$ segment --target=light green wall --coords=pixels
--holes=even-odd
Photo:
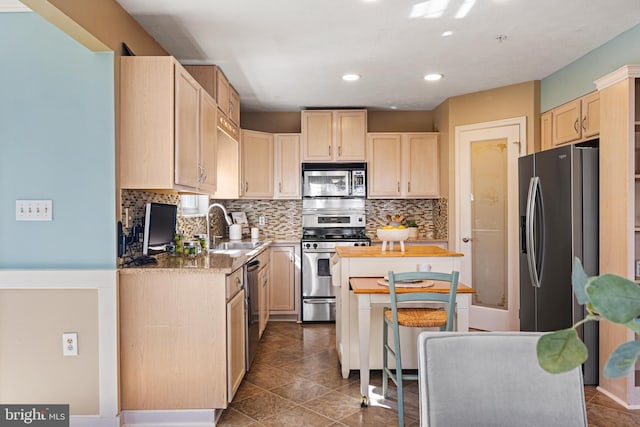
[[[2,67],[0,82],[0,239],[0,268],[24,268],[29,269],[50,268],[77,269],[90,268],[107,269],[116,267],[114,68],[113,52],[92,52],[35,13],[0,13],[0,60]],[[49,199],[53,201],[53,222],[15,221],[15,201],[19,199]]]
[[[640,24],[629,30],[545,78],[541,82],[541,111],[543,112],[595,90],[594,81],[626,64],[640,64]]]

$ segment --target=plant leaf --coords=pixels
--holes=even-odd
[[[587,274],[585,272],[579,258],[575,257],[574,262],[572,274],[572,284],[573,290],[580,305],[584,305],[585,303],[589,302],[589,298],[585,290],[588,280]]]
[[[609,320],[616,323],[626,324],[640,315],[640,286],[629,280],[619,276],[611,274],[606,274],[589,281],[585,289],[590,301],[599,313]]]
[[[640,335],[640,318],[637,318],[625,324],[625,326],[635,332],[635,333]]]
[[[616,378],[623,377],[629,374],[634,368],[636,359],[640,356],[640,340],[635,340],[633,341],[627,342],[621,345],[613,351],[606,363],[604,371],[604,376],[611,378]]]
[[[569,371],[581,365],[588,358],[588,352],[586,346],[579,338],[575,329],[571,328],[546,334],[540,337],[537,343],[537,355],[540,366],[546,371],[552,373],[560,373]]]

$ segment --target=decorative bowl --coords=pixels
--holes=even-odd
[[[383,241],[396,242],[404,241],[408,239],[409,235],[409,229],[377,229],[377,235],[379,239]]]

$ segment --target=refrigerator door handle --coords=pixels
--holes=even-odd
[[[530,179],[527,201],[527,205],[525,225],[526,231],[526,240],[527,258],[532,286],[540,288],[540,282],[537,267],[534,238],[535,234],[534,226],[537,194],[539,190],[539,177],[535,176]]]

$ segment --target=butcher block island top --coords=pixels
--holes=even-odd
[[[410,257],[462,257],[464,254],[449,251],[445,249],[435,246],[413,246],[405,245],[405,252],[401,252],[398,247],[392,251],[382,251],[380,246],[337,246],[336,251],[339,256],[343,258],[362,258],[379,257],[383,258]]]

